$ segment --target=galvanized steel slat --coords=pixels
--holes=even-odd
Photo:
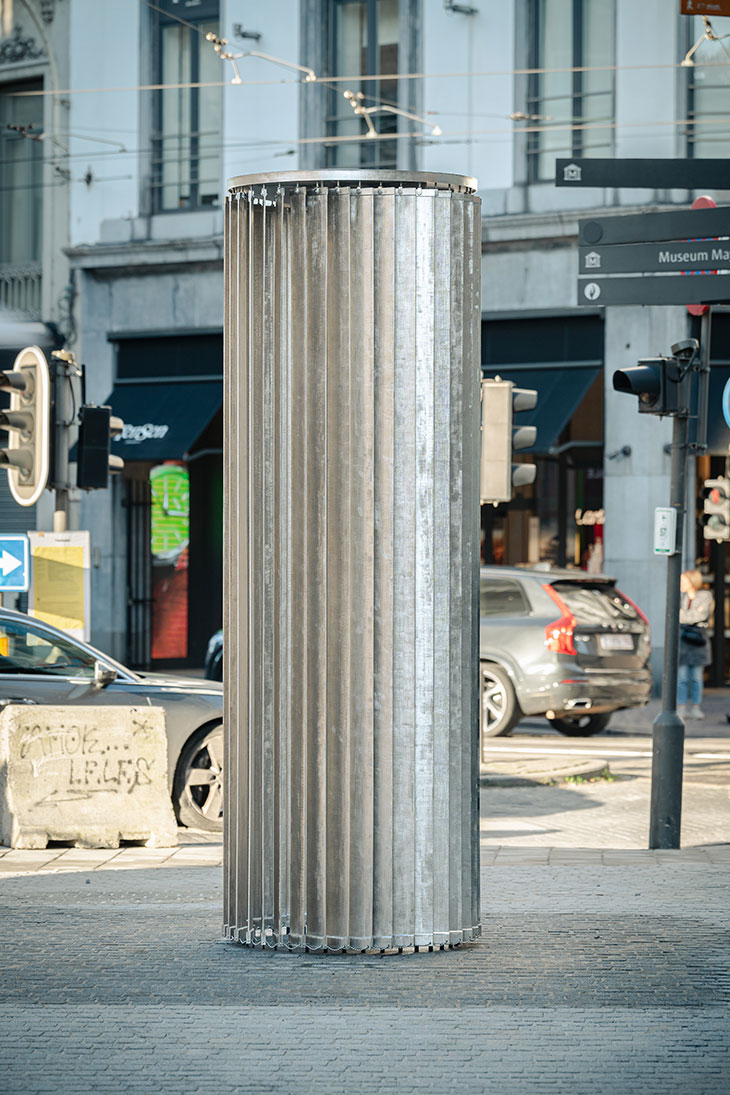
[[[241,180],[226,201],[226,673],[225,936],[267,947],[359,950],[456,944],[478,933],[478,819],[476,815],[476,647],[478,600],[478,506],[476,472],[478,429],[479,203],[465,180],[429,186],[405,177],[400,185],[372,174],[343,186],[330,179]]]

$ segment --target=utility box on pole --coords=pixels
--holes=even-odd
[[[479,935],[478,756],[480,213],[475,180],[453,176],[368,170],[328,170],[233,178],[226,206],[224,681],[226,686],[225,936],[250,946],[331,951],[450,946]]]

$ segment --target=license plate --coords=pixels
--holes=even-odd
[[[632,636],[623,634],[609,634],[599,636],[599,644],[602,649],[607,650],[633,650],[634,644]]]

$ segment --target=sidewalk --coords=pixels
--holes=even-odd
[[[381,1092],[603,1095],[641,1091],[650,1095],[726,1095],[730,1070],[730,845],[651,853],[623,848],[510,847],[482,832],[482,939],[455,951],[384,957],[263,954],[220,942],[221,899],[220,846],[197,834],[171,855],[131,847],[112,854],[63,850],[41,867],[36,853],[5,852],[0,879],[2,974],[0,978],[1,1073],[7,1095],[91,1092],[309,1093]],[[576,791],[550,787],[496,792],[502,820],[557,824],[548,810]],[[577,799],[558,833],[563,840],[580,811]],[[487,817],[496,817],[496,801],[487,803]]]
[[[544,718],[533,717],[522,720],[511,735],[488,739],[485,746],[490,759],[481,765],[481,784],[490,787],[516,787],[533,783],[557,784],[578,779],[595,779],[603,773],[650,770],[650,760],[645,764],[626,763],[617,746],[623,742],[632,749],[650,756],[652,747],[652,724],[661,707],[661,701],[655,698],[645,707],[615,712],[606,731],[586,738],[569,738],[553,730]],[[730,688],[706,689],[703,701],[704,719],[685,721],[685,781],[697,781],[697,765],[694,770],[690,767],[691,756],[704,738],[709,751],[721,744],[727,755],[724,759],[717,753],[717,778],[707,782],[722,780],[730,787],[730,726],[727,715],[730,711]],[[550,756],[540,754],[550,752]]]

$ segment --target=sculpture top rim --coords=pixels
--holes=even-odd
[[[331,188],[340,185],[350,186],[354,184],[394,186],[402,186],[406,188],[443,189],[476,193],[478,185],[476,178],[448,173],[437,173],[425,171],[401,172],[383,169],[346,169],[329,168],[318,171],[307,170],[234,176],[227,181],[227,190],[232,192],[257,186],[272,185],[285,187],[300,186],[313,186]]]

